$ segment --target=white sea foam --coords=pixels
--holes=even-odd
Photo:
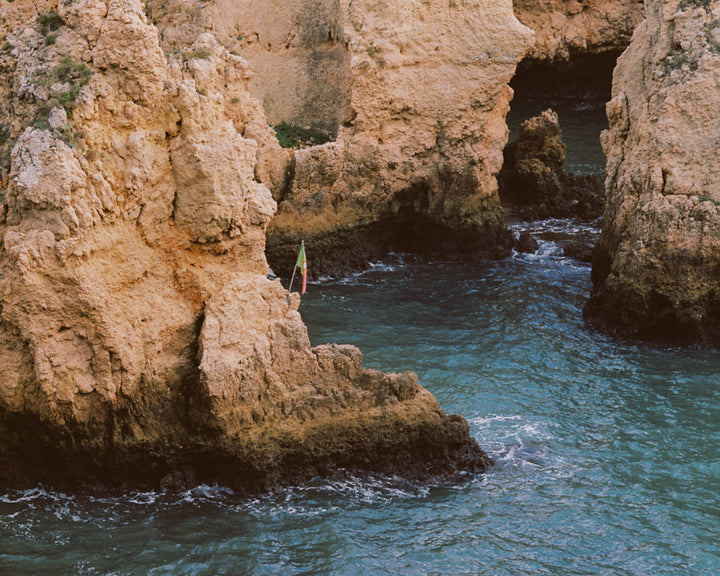
[[[586,111],[593,110],[604,109],[605,105],[604,101],[587,100],[583,100],[578,103],[571,106],[570,109],[576,111]]]
[[[355,285],[365,281],[372,282],[373,275],[379,274],[394,273],[400,271],[406,264],[407,255],[399,253],[390,252],[383,260],[369,263],[367,268],[362,270],[350,273],[340,278],[336,278],[324,276],[308,282],[309,286],[333,283],[340,285]]]
[[[573,219],[562,219],[550,218],[550,219],[530,221],[531,222],[514,222],[509,224],[508,228],[517,234],[524,232],[528,232],[532,234],[540,234],[544,233],[557,234],[572,236],[584,235],[595,236],[600,233],[599,222],[595,221],[589,223],[579,222]]]
[[[38,487],[32,489],[0,495],[0,502],[11,504],[36,500],[40,498],[52,498],[54,493],[46,491],[42,488]]]
[[[379,262],[371,263],[370,266],[369,271],[376,272],[396,272],[402,265],[402,260],[393,263],[389,262]]]
[[[492,414],[487,416],[474,418],[469,421],[472,427],[478,429],[476,436],[480,444],[488,453],[495,465],[495,471],[517,468],[523,469],[538,468],[556,468],[556,463],[550,461],[551,457],[549,445],[557,439],[552,429],[556,426],[552,422],[533,421],[522,415],[502,415]]]
[[[155,504],[158,499],[159,493],[154,491],[148,491],[146,492],[135,492],[130,495],[127,500],[129,503],[143,505],[148,505]]]
[[[538,243],[538,249],[533,253],[523,253],[513,250],[512,259],[521,262],[532,264],[549,262],[555,265],[577,269],[587,269],[590,265],[564,255],[564,248],[570,243],[580,241],[591,245],[596,242],[600,232],[597,222],[591,223],[583,223],[570,219],[549,219],[531,222],[516,222],[509,225],[509,229],[515,233],[516,237],[523,233],[530,233]]]
[[[331,478],[318,478],[302,485],[282,489],[272,494],[261,496],[240,502],[233,506],[236,510],[265,518],[269,515],[282,517],[290,514],[295,517],[311,517],[346,510],[348,506],[364,506],[409,499],[423,498],[427,496],[434,484],[414,482],[392,476],[373,474],[358,475],[341,471]]]
[[[563,256],[563,248],[558,243],[537,238],[538,248],[534,253],[523,253],[513,249],[513,258],[531,262],[536,261],[546,260],[550,258],[554,258],[560,260],[567,260],[567,258]]]

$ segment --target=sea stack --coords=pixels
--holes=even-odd
[[[484,469],[490,464],[461,417],[446,415],[413,374],[386,374],[362,368],[360,351],[351,346],[326,345],[312,348],[298,310],[299,298],[268,278],[264,235],[277,207],[271,193],[284,179],[287,158],[248,88],[252,74],[247,61],[224,48],[211,33],[201,33],[192,44],[164,53],[158,29],[148,21],[148,7],[137,0],[79,0],[59,3],[20,0],[3,4],[0,55],[1,158],[0,245],[0,488],[17,487],[43,482],[69,488],[100,486],[181,486],[214,479],[242,490],[260,490],[333,472],[339,467],[397,473],[409,477]]]
[[[594,290],[584,312],[591,323],[633,337],[682,342],[701,341],[720,343],[720,188],[717,181],[720,170],[720,5],[717,1],[685,0],[665,2],[650,0],[646,3],[646,17],[637,29],[614,74],[612,99],[607,106],[610,127],[601,140],[607,157],[606,206],[603,229],[593,267]]]

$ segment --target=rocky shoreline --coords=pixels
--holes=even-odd
[[[352,346],[311,346],[294,296],[268,277],[265,236],[278,206],[273,197],[285,189],[289,154],[281,149],[258,101],[248,93],[252,73],[248,62],[220,45],[212,34],[204,33],[178,51],[163,52],[160,31],[148,21],[147,7],[138,1],[89,0],[40,6],[21,0],[3,7],[0,103],[9,122],[3,125],[3,189],[0,225],[0,489],[42,483],[72,489],[149,486],[178,487],[218,480],[242,492],[266,490],[345,468],[414,477],[447,476],[463,470],[481,472],[491,464],[460,416],[447,416],[413,374],[385,374],[363,368],[361,353]]]
[[[270,489],[344,468],[422,478],[483,471],[491,465],[460,416],[446,415],[413,374],[386,374],[363,368],[361,353],[351,346],[311,346],[294,296],[268,277],[269,263],[283,276],[292,270],[299,241],[309,243],[314,276],[346,274],[395,249],[444,258],[503,258],[514,245],[499,192],[526,218],[597,213],[601,204],[597,181],[563,173],[564,149],[553,113],[526,122],[520,140],[507,147],[507,115],[516,69],[613,58],[640,17],[638,3],[608,2],[538,8],[502,0],[428,4],[318,1],[262,4],[219,0],[213,4],[100,0],[66,2],[17,0],[2,6],[0,61],[0,433],[0,488],[45,482],[67,488],[142,486],[182,487],[217,480],[243,492]],[[593,269],[594,293],[585,311],[589,322],[647,337],[669,334],[718,340],[717,196],[713,178],[717,143],[686,135],[716,133],[717,6],[661,5],[653,0],[617,70],[604,145],[609,160],[604,228]],[[274,120],[302,121],[331,135],[326,144],[289,150],[280,147],[265,110]]]
[[[0,411],[0,429],[4,439],[0,450],[0,490],[29,488],[42,484],[69,492],[100,492],[148,489],[184,490],[202,484],[216,483],[231,488],[239,495],[251,495],[305,482],[314,478],[331,476],[339,470],[361,473],[376,472],[424,482],[456,479],[461,472],[482,473],[493,464],[470,436],[467,422],[459,416],[444,416],[438,408],[434,414],[423,413],[421,408],[412,419],[405,415],[392,417],[371,410],[362,415],[347,414],[334,418],[324,418],[310,425],[290,421],[276,427],[268,427],[238,438],[229,438],[216,430],[185,430],[183,436],[122,444],[104,442],[94,430],[74,430],[67,426],[51,425],[36,416]],[[429,399],[424,391],[418,405]]]

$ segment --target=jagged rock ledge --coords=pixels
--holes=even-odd
[[[186,489],[201,483],[216,482],[232,488],[239,494],[251,494],[298,484],[316,477],[331,476],[341,469],[363,473],[376,472],[422,481],[454,479],[459,472],[483,472],[491,466],[491,461],[470,436],[467,422],[460,416],[443,414],[430,394],[418,385],[414,374],[390,375],[361,370],[356,366],[367,400],[364,410],[335,407],[336,413],[312,414],[313,405],[325,401],[320,395],[308,402],[304,417],[285,419],[232,434],[218,428],[207,417],[203,419],[202,403],[194,406],[197,421],[175,422],[175,436],[132,438],[123,429],[135,424],[125,417],[131,407],[109,407],[89,425],[66,422],[52,423],[34,414],[0,410],[0,431],[3,439],[0,449],[0,490],[24,488],[43,484],[70,491],[105,491],[117,489]],[[350,363],[358,364],[358,350],[340,349],[340,355],[350,356]],[[320,350],[319,354],[331,356],[336,350]]]
[[[78,0],[68,3],[18,1],[2,4],[3,47],[0,53],[0,105],[3,113],[0,280],[0,489],[47,482],[65,488],[154,486],[179,487],[199,481],[219,480],[241,490],[262,490],[347,468],[422,477],[485,469],[490,463],[459,416],[446,416],[413,374],[386,374],[362,368],[360,352],[352,346],[311,346],[294,297],[268,278],[264,235],[277,207],[270,190],[282,187],[287,159],[266,122],[261,106],[249,95],[250,65],[224,49],[211,34],[201,34],[191,46],[163,53],[157,28],[148,23],[144,5],[136,0]]]

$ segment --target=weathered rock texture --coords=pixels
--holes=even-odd
[[[647,18],[638,28],[629,47],[619,61],[614,80],[612,101],[606,106],[611,127],[603,136],[603,147],[608,158],[606,187],[607,201],[603,230],[593,270],[594,292],[585,310],[592,323],[618,329],[629,335],[662,340],[720,340],[720,189],[718,185],[720,159],[720,3],[688,0],[665,2],[652,0],[647,3]]]
[[[246,56],[257,71],[249,87],[263,102],[272,124],[282,120],[324,130],[336,138],[334,143],[293,152],[287,187],[272,189],[280,208],[268,231],[268,257],[276,272],[288,275],[300,240],[305,240],[312,258],[311,275],[340,274],[358,268],[394,249],[450,255],[461,253],[495,257],[507,255],[513,239],[505,227],[497,194],[496,176],[502,164],[502,150],[507,138],[505,119],[512,93],[508,86],[516,66],[532,43],[532,32],[515,20],[510,0],[444,0],[437,2],[398,0],[389,3],[335,0],[273,0],[266,2],[219,0],[199,6],[191,0],[150,1],[149,12],[161,31],[163,46],[175,50],[202,31],[211,31],[226,48]]]
[[[506,116],[512,91],[507,85],[532,40],[532,33],[514,18],[510,2],[469,0],[428,3],[415,0],[387,3],[364,0],[342,4],[343,37],[349,51],[350,88],[349,105],[334,143],[293,152],[290,187],[278,197],[279,211],[269,228],[268,251],[271,264],[282,272],[292,264],[297,244],[304,238],[318,274],[340,272],[392,248],[432,251],[446,255],[481,250],[487,255],[505,255],[512,240],[506,231],[497,194],[496,176],[502,164],[502,150],[507,140]],[[341,259],[327,259],[331,248]]]
[[[147,0],[147,13],[160,30],[162,45],[169,50],[181,49],[191,43],[203,32],[211,32],[223,46],[249,60],[255,73],[250,81],[250,92],[261,100],[271,124],[286,121],[321,129],[335,135],[343,113],[348,109],[350,89],[350,57],[343,34],[344,2],[337,0],[268,0],[261,2],[250,0],[215,0],[205,3],[194,0]]]
[[[598,175],[575,175],[563,171],[566,152],[557,114],[549,108],[538,116],[525,121],[522,125],[517,139],[506,147],[504,153],[505,161],[499,176],[500,197],[505,205],[512,208],[515,215],[528,220],[553,217],[558,218],[578,217],[583,220],[592,220],[601,217],[604,204],[602,178]]]
[[[529,59],[551,61],[568,61],[578,54],[612,52],[617,53],[628,45],[634,29],[641,19],[643,11],[643,1],[635,0],[546,0],[539,2],[535,0],[513,0],[514,11],[520,21],[535,31],[535,42],[528,55]]]
[[[148,23],[143,5],[137,0],[79,0],[59,3],[18,0],[2,6],[0,68],[4,163],[0,235],[0,487],[47,481],[67,486],[95,483],[154,483],[167,474],[166,486],[216,478],[241,488],[264,488],[344,467],[397,472],[406,475],[451,472],[459,468],[482,469],[489,464],[460,417],[446,416],[413,374],[385,374],[361,368],[361,353],[351,346],[311,346],[297,309],[299,301],[266,277],[265,231],[276,207],[269,188],[283,188],[285,152],[280,149],[258,103],[249,96],[250,71],[246,61],[225,51],[209,33],[174,53],[163,54],[157,29]]]

